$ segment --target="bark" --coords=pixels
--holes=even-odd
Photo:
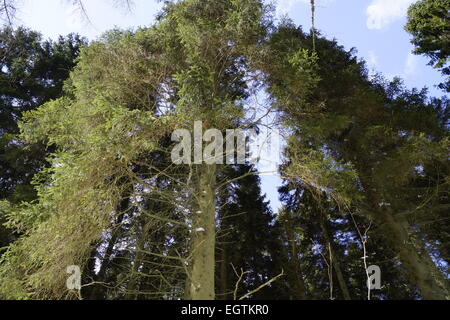
[[[408,222],[395,215],[392,209],[388,206],[380,206],[379,204],[383,202],[383,198],[371,182],[370,176],[365,167],[360,165],[358,169],[361,182],[372,210],[373,219],[377,222],[378,227],[382,230],[384,236],[401,261],[403,266],[407,271],[408,276],[411,283],[417,286],[423,298],[429,300],[442,299],[449,299],[449,293],[446,281],[438,269],[421,243],[412,237],[410,227]]]
[[[215,202],[216,166],[203,164],[197,166],[195,169],[196,192],[195,199],[196,204],[192,213],[192,229],[191,252],[191,263],[189,293],[189,299],[196,300],[215,300]]]

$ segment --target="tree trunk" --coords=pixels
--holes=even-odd
[[[339,258],[336,254],[335,246],[334,245],[334,241],[331,236],[327,225],[327,221],[324,215],[319,213],[320,215],[320,223],[325,242],[330,251],[331,258],[334,271],[335,271],[339,286],[343,295],[345,300],[351,300],[351,297],[341,269]]]
[[[287,219],[284,224],[284,229],[287,237],[287,241],[290,245],[290,252],[291,258],[289,261],[290,266],[294,273],[294,283],[295,291],[293,297],[296,300],[307,300],[306,293],[306,288],[305,283],[302,276],[302,272],[300,264],[298,260],[298,250],[296,242],[295,244],[295,239],[293,229],[292,231],[293,225],[291,219]]]
[[[412,283],[416,285],[419,289],[423,298],[429,300],[442,299],[449,299],[448,290],[446,286],[445,280],[430,257],[428,253],[423,247],[421,243],[410,237],[409,227],[408,223],[404,221],[400,221],[393,215],[391,210],[385,210],[377,212],[377,218],[380,228],[400,258],[401,262],[408,271],[408,275]]]
[[[215,202],[216,166],[203,164],[197,166],[195,174],[196,182],[196,195],[194,195],[196,204],[194,207],[196,211],[192,213],[191,267],[189,291],[189,299],[196,300],[215,300]]]
[[[381,206],[383,199],[371,183],[367,170],[363,166],[359,166],[359,176],[372,210],[373,218],[387,240],[391,247],[398,255],[405,269],[412,284],[416,285],[424,299],[433,300],[449,299],[449,295],[446,281],[438,269],[421,243],[410,236],[410,227],[407,221],[395,216],[393,210],[388,206]]]

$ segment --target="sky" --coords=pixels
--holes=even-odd
[[[443,92],[434,87],[442,80],[439,72],[427,64],[427,58],[411,54],[413,48],[410,42],[410,35],[404,31],[407,8],[416,0],[316,0],[315,27],[327,38],[334,38],[347,49],[356,48],[358,57],[365,59],[372,73],[381,72],[386,78],[391,79],[395,76],[402,77],[407,88],[428,86],[431,95],[442,96]],[[85,19],[69,0],[19,0],[18,23],[41,32],[45,38],[53,38],[73,32],[80,34],[93,41],[104,32],[115,27],[132,28],[151,25],[162,6],[162,2],[155,0],[135,0],[131,11],[112,5],[113,0],[84,0],[90,22]],[[302,25],[304,30],[309,30],[311,26],[310,0],[280,0],[273,2],[276,6],[276,16],[279,20],[286,14],[297,24]],[[281,181],[276,175],[263,175],[262,180],[262,187],[271,203],[272,208],[276,211],[281,205],[278,199],[277,188]]]

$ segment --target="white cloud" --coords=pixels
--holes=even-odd
[[[367,16],[367,27],[370,29],[382,29],[393,22],[406,16],[407,10],[410,5],[417,0],[373,0],[371,4],[367,8],[366,12]]]
[[[409,53],[406,59],[406,60],[403,73],[405,77],[413,76],[414,75],[417,73],[418,62],[418,56],[411,53]]]

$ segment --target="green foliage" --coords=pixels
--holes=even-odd
[[[133,31],[112,30],[79,51],[81,41],[74,36],[56,43],[42,43],[38,34],[22,30],[6,30],[1,34],[10,49],[1,74],[2,100],[0,146],[7,151],[1,160],[3,193],[0,208],[0,298],[9,299],[179,299],[191,292],[193,263],[199,249],[195,246],[196,232],[205,232],[198,214],[207,215],[219,231],[209,230],[209,242],[217,239],[216,262],[217,298],[242,296],[277,276],[283,270],[285,276],[252,294],[250,298],[320,299],[337,298],[366,298],[364,261],[382,266],[385,285],[375,298],[418,298],[426,273],[433,273],[433,266],[413,259],[419,255],[425,262],[429,251],[437,260],[448,259],[449,232],[444,224],[449,206],[448,99],[428,99],[426,90],[406,90],[399,79],[388,82],[380,77],[369,79],[364,62],[338,44],[314,32],[310,36],[287,20],[275,27],[268,8],[257,0],[167,1],[154,26]],[[193,120],[202,120],[204,128],[230,129],[248,121],[249,101],[266,89],[270,106],[277,112],[288,136],[285,161],[280,169],[285,182],[279,193],[285,206],[274,216],[261,192],[257,171],[251,166],[174,166],[170,159],[170,135],[177,127],[192,130]],[[84,288],[77,292],[66,289],[67,267],[74,264],[82,267]],[[410,10],[410,15],[423,17],[420,4]],[[442,30],[441,19],[437,21],[427,33]],[[439,55],[431,57],[439,67],[445,67]],[[32,162],[22,175],[18,173],[23,163]],[[76,66],[61,90],[77,55]],[[60,74],[52,69],[63,65],[67,68]],[[425,46],[436,42],[426,36]],[[423,26],[413,18],[410,25]],[[208,195],[208,205],[199,205]],[[14,160],[28,153],[22,162]]]
[[[430,58],[430,64],[437,68],[442,69],[443,74],[450,75],[450,70],[448,66],[450,51],[450,21],[448,13],[450,9],[450,1],[446,0],[421,0],[411,5],[408,11],[408,21],[405,27],[406,31],[410,33],[413,37],[411,41],[415,48],[414,52],[417,54],[423,54]],[[448,83],[441,85],[444,88],[449,89]]]
[[[207,126],[223,127],[238,122],[244,113],[242,107],[247,94],[244,79],[247,62],[242,56],[242,50],[251,50],[253,39],[260,31],[259,17],[263,14],[259,1],[185,1],[177,3],[168,3],[157,24],[153,27],[132,32],[112,31],[81,50],[77,65],[66,85],[66,96],[46,103],[35,110],[25,113],[20,125],[22,141],[30,145],[41,143],[54,150],[49,159],[51,166],[34,177],[39,200],[14,208],[8,215],[8,226],[22,231],[24,235],[10,247],[1,268],[0,295],[9,298],[18,298],[26,291],[32,298],[73,298],[74,294],[65,288],[66,266],[75,265],[87,267],[96,245],[106,267],[110,255],[120,253],[113,247],[107,254],[101,251],[102,236],[121,228],[115,223],[126,218],[137,229],[125,231],[130,248],[124,256],[135,261],[124,263],[125,269],[133,273],[129,276],[121,270],[115,279],[127,283],[127,296],[134,296],[139,265],[147,255],[142,253],[150,240],[158,238],[156,221],[172,221],[184,226],[183,215],[192,205],[180,205],[184,210],[173,213],[168,205],[159,212],[155,206],[160,202],[173,204],[189,200],[183,198],[191,192],[189,178],[185,168],[172,168],[166,163],[170,144],[166,141],[173,129],[185,126],[191,127],[194,119],[207,121]],[[159,275],[167,282],[169,278],[175,283],[183,279],[179,272],[175,273],[165,271]],[[160,174],[165,177],[164,186],[160,189],[153,187]],[[119,233],[110,239],[112,247],[123,236]],[[159,256],[167,255],[168,244],[160,248]],[[187,255],[186,248],[171,253]],[[237,21],[251,19],[252,25]],[[21,267],[11,270],[18,260]],[[198,28],[192,30],[193,22],[198,23]],[[231,27],[230,23],[238,23],[239,28]],[[128,208],[122,208],[127,198]],[[15,290],[11,290],[11,285],[19,285]],[[112,291],[113,296],[124,292]],[[101,277],[110,276],[102,271]],[[176,239],[173,233],[167,236]],[[174,259],[179,264],[181,257]]]
[[[282,175],[288,179],[300,180],[303,186],[319,196],[324,192],[328,194],[331,198],[339,204],[345,206],[349,206],[355,201],[361,199],[356,184],[357,175],[351,163],[336,162],[325,149],[319,150],[312,147],[312,143],[298,141],[294,135],[288,142],[289,147],[286,155],[290,162],[286,167]]]
[[[420,169],[440,163],[445,167],[448,163],[448,120],[446,100],[426,99],[426,91],[406,90],[398,79],[389,83],[380,78],[369,79],[364,64],[355,58],[352,51],[346,51],[334,42],[318,37],[316,48],[316,67],[317,83],[305,90],[291,91],[297,86],[304,85],[295,73],[286,71],[290,68],[290,60],[276,59],[273,66],[267,68],[269,91],[281,112],[285,124],[291,133],[286,154],[287,160],[282,169],[285,180],[295,188],[310,192],[315,199],[317,210],[322,211],[331,204],[339,207],[339,212],[348,212],[360,215],[376,221],[383,233],[384,241],[388,242],[401,257],[411,282],[431,276],[435,279],[428,282],[437,285],[432,289],[427,288],[428,284],[423,282],[419,284],[426,297],[446,297],[444,281],[429,257],[416,258],[421,243],[406,250],[399,243],[399,236],[420,243],[417,222],[417,217],[440,217],[440,199],[448,192],[448,184],[441,179],[430,178],[421,191],[428,196],[424,202],[413,186],[423,173]],[[308,46],[311,40],[293,25],[281,25],[268,44],[284,53],[290,50],[282,47],[283,42]],[[388,221],[384,220],[387,214],[396,217]],[[419,197],[412,199],[412,193]],[[400,219],[401,225],[394,219]]]
[[[62,93],[63,82],[67,79],[70,71],[75,66],[75,61],[80,49],[87,42],[76,35],[71,34],[66,37],[61,37],[56,41],[43,41],[38,33],[22,28],[16,30],[5,28],[0,31],[0,54],[2,58],[0,62],[0,89],[2,93],[0,99],[0,174],[2,178],[0,182],[0,199],[8,197],[14,202],[28,201],[34,199],[36,195],[30,184],[31,179],[40,166],[44,165],[46,154],[41,145],[36,145],[25,148],[20,142],[17,136],[19,130],[17,123],[22,118],[22,113],[35,108],[45,102],[59,97]]]

